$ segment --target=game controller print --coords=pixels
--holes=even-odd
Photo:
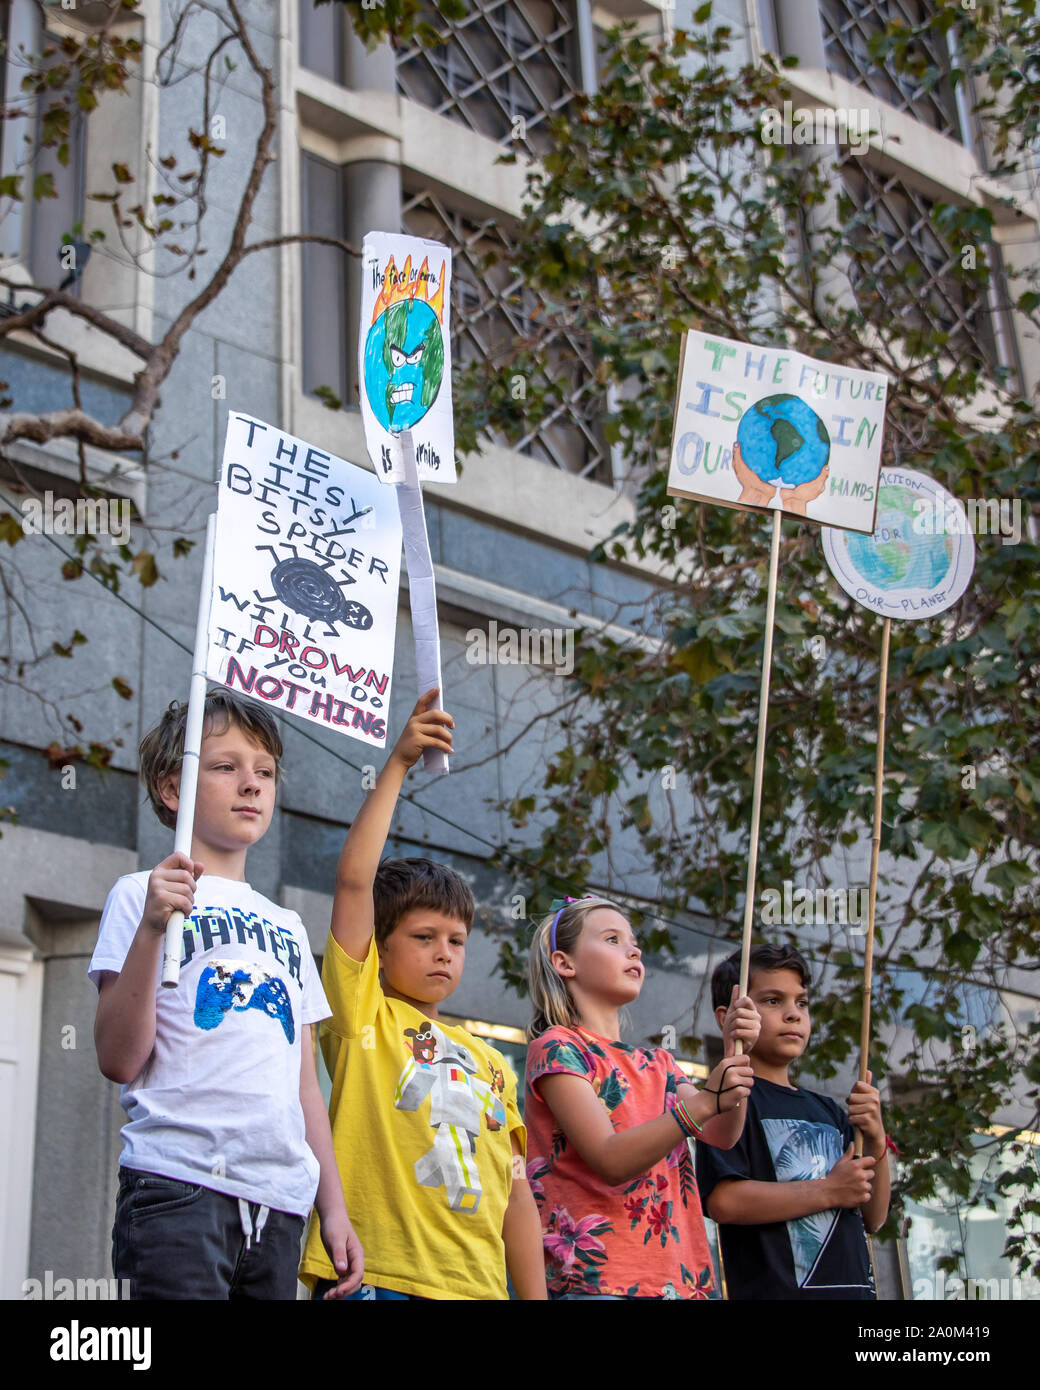
[[[209,1031],[217,1027],[229,1011],[241,1012],[255,1008],[278,1020],[289,1044],[295,1041],[295,1028],[290,998],[283,982],[278,978],[240,962],[216,961],[204,968],[197,987],[193,1021],[198,1028]]]

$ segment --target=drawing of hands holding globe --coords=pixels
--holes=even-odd
[[[830,439],[825,426],[816,413],[800,398],[787,394],[778,394],[759,401],[746,410],[739,423],[732,461],[733,471],[741,486],[740,503],[770,508],[779,489],[783,509],[791,514],[806,516],[806,506],[824,493],[829,476]]]

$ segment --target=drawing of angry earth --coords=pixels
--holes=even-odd
[[[451,1210],[472,1213],[478,1209],[482,1192],[475,1156],[482,1116],[491,1131],[499,1130],[507,1120],[500,1094],[504,1089],[503,1073],[493,1068],[491,1083],[478,1079],[478,1066],[468,1049],[448,1038],[431,1020],[418,1027],[403,1030],[411,1053],[399,1077],[395,1092],[395,1109],[416,1111],[428,1095],[430,1102],[430,1125],[435,1131],[433,1147],[413,1165],[418,1184],[433,1187],[445,1186]]]

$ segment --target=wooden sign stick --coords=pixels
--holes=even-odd
[[[761,803],[768,710],[781,526],[781,511],[777,508],[773,513],[773,526],[769,570],[762,670],[760,690],[758,728],[753,790],[753,800],[740,969],[739,996],[743,997],[747,992],[749,977],[749,958],[754,910]],[[736,1055],[742,1055],[742,1042],[737,1040]]]
[[[868,896],[868,917],[862,990],[859,1082],[867,1081],[872,987],[872,973],[875,927],[875,912],[882,822],[884,752],[886,729],[887,677],[889,657],[891,618],[886,616],[883,625],[879,679],[878,716],[872,844]],[[860,1158],[863,1152],[863,1135],[857,1127],[854,1131],[854,1156]]]

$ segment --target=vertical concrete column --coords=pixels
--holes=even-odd
[[[353,149],[348,145],[345,152],[344,189],[346,239],[360,249],[365,233],[372,230],[395,232],[401,231],[402,205],[399,144],[387,136],[385,141],[369,138],[359,140]],[[383,43],[370,53],[351,28],[348,35],[345,68],[346,85],[356,91],[369,91],[392,94],[396,92],[396,59],[388,43]],[[360,260],[351,260],[347,279],[347,339],[352,396],[357,387],[357,361],[353,348],[361,302]]]
[[[781,53],[796,56],[800,67],[826,70],[827,65],[822,25],[818,4],[800,0],[774,0],[776,23]],[[839,226],[838,196],[842,179],[837,168],[837,151],[829,147],[803,146],[803,157],[827,175],[827,193],[822,203],[806,209],[806,223],[811,241],[814,235]],[[831,303],[838,308],[856,309],[856,302],[850,278],[851,259],[845,253],[834,257],[829,265],[818,271],[815,296],[819,310],[826,312]]]

